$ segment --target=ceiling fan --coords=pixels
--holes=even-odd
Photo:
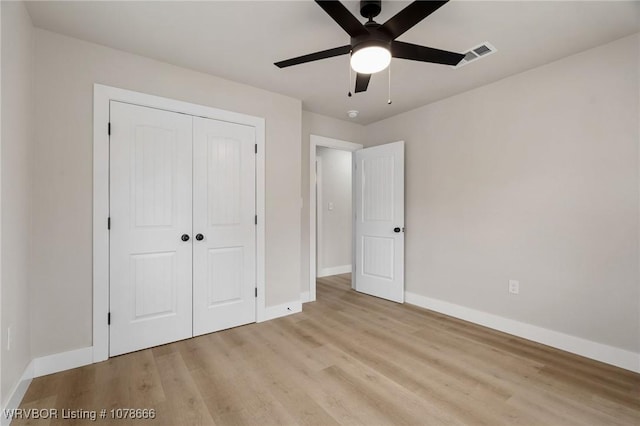
[[[363,25],[341,2],[333,0],[314,0],[351,38],[350,44],[274,63],[280,68],[292,66],[351,53],[350,65],[356,73],[355,93],[366,91],[372,74],[383,70],[389,66],[392,57],[411,60],[449,65],[455,65],[463,59],[463,54],[403,42],[394,40],[449,1],[415,1],[381,25],[373,20],[381,12],[381,0],[360,0],[360,14],[369,20]]]

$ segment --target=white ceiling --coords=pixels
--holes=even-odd
[[[403,41],[461,52],[488,40],[499,51],[495,54],[456,70],[447,66],[394,59],[391,68],[392,105],[387,105],[387,71],[373,75],[368,91],[348,98],[348,55],[283,69],[274,66],[272,62],[350,43],[348,35],[311,0],[297,1],[122,2],[64,1],[27,2],[27,7],[35,26],[56,32],[193,69],[301,99],[304,109],[347,120],[346,111],[354,109],[361,111],[357,122],[367,124],[506,77],[639,31],[640,1],[451,1],[399,38]],[[383,11],[376,21],[383,23],[410,2],[404,1],[383,1]],[[358,2],[348,1],[345,5],[359,18]]]

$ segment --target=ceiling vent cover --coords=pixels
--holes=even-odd
[[[473,62],[490,55],[496,52],[497,50],[490,42],[485,42],[472,48],[465,52],[465,56],[454,68],[459,68]]]

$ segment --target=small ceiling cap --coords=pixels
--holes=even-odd
[[[357,116],[359,115],[359,111],[355,110],[349,110],[347,113],[348,117],[353,119],[358,117]]]

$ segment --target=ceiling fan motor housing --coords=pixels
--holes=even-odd
[[[358,36],[351,38],[352,54],[361,49],[367,47],[376,46],[386,48],[387,50],[391,50],[391,46],[392,38],[380,29],[381,25],[375,22],[371,21],[363,25],[368,29],[368,34]]]

